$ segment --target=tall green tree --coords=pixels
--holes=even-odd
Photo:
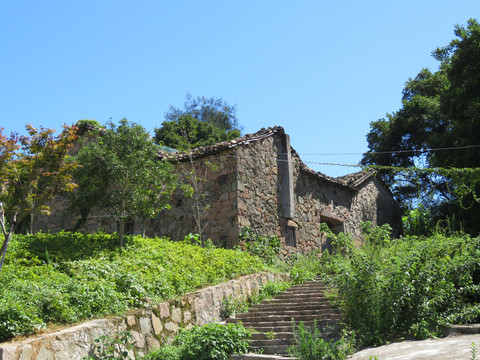
[[[183,109],[170,106],[170,110],[165,115],[165,120],[160,128],[155,128],[155,142],[175,149],[187,151],[196,147],[214,144],[218,142],[230,140],[240,136],[241,134],[236,113],[236,106],[232,106],[220,98],[213,98],[200,97],[194,98],[188,93]]]
[[[224,100],[220,98],[214,98],[198,97],[194,98],[191,94],[187,93],[183,109],[172,106],[171,105],[169,111],[165,115],[165,121],[178,121],[183,115],[188,115],[202,122],[208,122],[214,124],[219,128],[226,131],[233,130],[240,130],[236,113],[237,112],[236,105],[230,105]]]
[[[163,122],[162,127],[155,129],[155,142],[178,150],[187,151],[200,146],[212,145],[216,143],[233,139],[240,136],[240,131],[236,129],[232,130],[223,130],[213,123],[200,121],[190,115],[182,115],[175,121],[167,121]]]
[[[35,213],[49,214],[49,208],[45,203],[61,192],[73,190],[75,186],[72,180],[72,173],[76,166],[75,162],[69,161],[69,151],[73,145],[76,138],[76,128],[65,126],[61,134],[54,136],[54,130],[42,128],[38,130],[29,125],[25,126],[29,135],[23,136],[12,134],[8,137],[4,136],[0,128],[0,224],[5,239],[0,249],[0,272],[3,265],[6,253],[12,236],[17,225],[29,214],[32,218]]]
[[[158,159],[158,146],[154,144],[147,131],[141,125],[130,123],[124,118],[118,126],[113,123],[108,123],[106,129],[98,129],[96,133],[91,136],[81,148],[77,156],[79,166],[75,173],[75,177],[78,187],[72,198],[73,203],[80,209],[89,209],[94,206],[103,209],[117,220],[119,224],[119,246],[123,246],[125,223],[133,220],[139,221],[144,225],[147,220],[154,217],[161,211],[169,207],[168,200],[178,184],[178,179],[174,172],[173,165],[169,163]]]
[[[455,30],[455,38],[447,46],[434,50],[433,55],[440,63],[438,71],[432,72],[428,69],[422,69],[416,77],[408,80],[403,91],[402,108],[384,118],[371,123],[371,131],[366,135],[370,151],[364,155],[362,161],[363,165],[378,165],[409,168],[417,167],[426,168],[480,168],[480,24],[472,18],[465,26],[456,25]],[[480,232],[480,226],[475,219],[480,215],[480,205],[478,201],[480,176],[470,176],[476,172],[469,172],[468,184],[459,176],[449,176],[448,171],[413,171],[401,172],[384,168],[381,175],[393,187],[396,196],[406,209],[420,203],[428,207],[439,218],[454,214],[461,214],[462,220],[471,232]],[[472,191],[459,198],[459,187],[467,186]],[[455,169],[457,175],[461,172]]]

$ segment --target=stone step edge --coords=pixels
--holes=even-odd
[[[296,358],[291,357],[287,357],[279,355],[258,354],[256,353],[246,353],[248,354],[235,355],[231,355],[229,358],[232,360],[295,360]]]
[[[480,334],[480,324],[468,324],[462,325],[458,324],[454,324],[449,326],[446,332],[447,332],[447,336],[461,335],[470,334]]]

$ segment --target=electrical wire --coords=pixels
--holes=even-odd
[[[480,148],[480,145],[468,145],[466,146],[451,147],[439,148],[433,148],[417,150],[412,149],[404,150],[376,151],[370,151],[363,153],[326,153],[304,154],[298,154],[304,156],[323,156],[354,155],[377,154],[384,154],[401,153],[418,152],[422,152],[422,153],[426,152],[437,151],[454,150],[465,149],[476,148]]]

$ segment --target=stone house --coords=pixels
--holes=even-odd
[[[151,236],[166,236],[174,240],[181,240],[189,233],[201,231],[215,243],[229,247],[234,246],[243,227],[249,226],[258,234],[279,236],[285,252],[304,252],[328,246],[320,233],[320,223],[324,222],[335,232],[349,232],[356,238],[361,237],[360,222],[369,220],[375,225],[390,224],[398,234],[401,228],[400,210],[389,191],[374,173],[359,172],[338,178],[333,178],[312,170],[305,165],[290,144],[289,137],[282,127],[273,127],[229,141],[195,149],[189,153],[159,154],[160,158],[175,162],[180,178],[197,188],[193,197],[186,197],[179,191],[171,201],[171,209],[164,211],[146,226],[146,235]],[[73,219],[58,212],[36,224],[39,228],[55,230],[71,228]],[[83,231],[94,231],[101,226],[108,231],[116,231],[116,224],[107,215],[93,214],[87,221]],[[129,231],[136,234],[141,230],[138,224],[131,224]]]

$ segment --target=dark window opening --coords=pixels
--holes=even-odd
[[[287,246],[295,247],[297,246],[296,239],[296,228],[287,225],[286,228],[286,233],[285,242]]]
[[[344,232],[344,225],[342,221],[338,219],[322,215],[321,216],[321,223],[325,223],[332,232],[337,236],[340,232]],[[330,240],[328,240],[324,234],[321,235],[322,239],[322,252],[325,250],[332,251]]]
[[[341,232],[344,232],[344,225],[342,221],[338,219],[332,217],[328,217],[323,215],[321,215],[321,223],[325,223],[334,234],[337,235]]]

